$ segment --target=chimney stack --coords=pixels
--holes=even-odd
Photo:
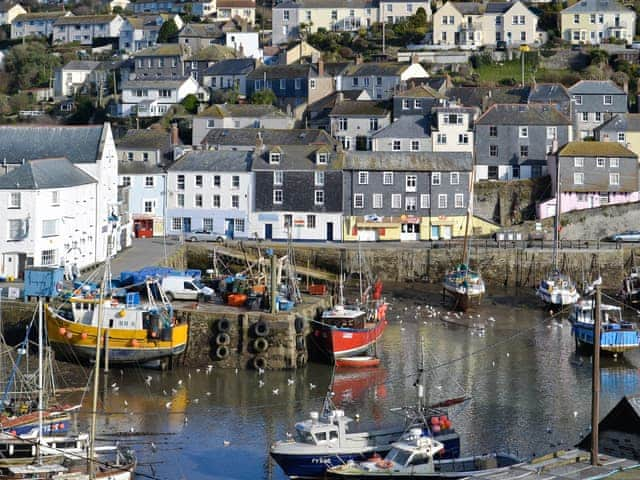
[[[355,58],[355,64],[358,65],[362,64],[363,62],[362,56],[359,53]]]
[[[171,145],[174,146],[178,145],[179,143],[178,125],[176,121],[171,124],[170,137]]]
[[[336,103],[342,103],[344,100],[344,93],[342,91],[338,91],[340,92],[337,92]]]
[[[256,137],[256,145],[255,149],[256,153],[259,153],[263,150],[264,146],[262,135],[262,134],[259,130]]]
[[[412,66],[414,64],[419,64],[419,58],[417,53],[413,53],[410,58]]]
[[[324,76],[324,61],[322,58],[322,56],[319,56],[317,64],[318,76]]]

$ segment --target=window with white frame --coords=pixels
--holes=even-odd
[[[438,197],[438,208],[442,209],[447,208],[447,202],[448,198],[447,194],[439,194]]]
[[[612,185],[620,185],[620,173],[616,173],[610,173],[609,176],[609,184]]]
[[[557,127],[553,126],[554,127],[546,127],[546,138],[549,139],[555,139],[557,136]]]
[[[182,217],[173,217],[172,220],[172,230],[175,231],[182,231]]]
[[[402,109],[404,110],[408,110],[410,107],[410,100],[408,99],[403,99],[402,102]]]
[[[177,189],[182,190],[186,189],[185,188],[185,176],[181,174],[182,175],[177,175]]]
[[[270,155],[270,163],[273,164],[278,164],[280,163],[281,155],[279,152],[271,152]]]
[[[360,209],[364,208],[364,194],[360,193],[356,193],[355,195],[354,193],[353,203],[353,207],[356,209]]]
[[[56,260],[56,250],[54,249],[49,249],[47,250],[42,250],[41,255],[41,265],[45,266],[48,265],[53,265],[57,263]]]
[[[419,151],[420,147],[420,141],[418,140],[411,140],[411,151]]]
[[[372,197],[372,207],[375,209],[379,209],[383,208],[383,195],[379,193],[375,193]]]
[[[144,212],[150,214],[154,214],[155,212],[155,201],[153,200],[145,200],[144,203]]]
[[[8,236],[7,240],[12,241],[22,240],[26,236],[26,232],[24,230],[24,226],[27,222],[20,219],[12,219],[8,221]]]
[[[458,136],[458,144],[465,145],[469,144],[469,137],[468,133],[460,133]]]
[[[423,209],[429,209],[430,207],[430,195],[428,194],[421,194],[420,197],[420,208]]]
[[[284,10],[283,13],[283,21],[289,21],[290,17],[290,11],[288,10]]]
[[[237,218],[235,219],[234,220],[234,231],[237,232],[245,232],[246,226],[246,224],[245,219],[241,218]]]
[[[596,158],[596,166],[599,168],[604,168],[606,164],[606,159],[601,157],[597,157],[599,158]]]
[[[589,120],[589,113],[587,112],[583,112],[582,111],[581,116],[583,122],[588,122]]]
[[[176,203],[178,207],[184,207],[185,203],[185,195],[181,193],[178,193],[176,199]]]
[[[316,84],[317,86],[316,79],[310,79],[309,81],[309,85],[310,89],[316,89]]]
[[[298,78],[297,77],[294,81],[294,86],[296,90],[300,90],[302,87],[302,80]]]
[[[204,231],[211,232],[213,231],[214,219],[210,217],[206,217],[202,219],[202,227]]]
[[[207,122],[207,127],[208,129],[215,128],[215,120],[211,119],[208,119]]]
[[[454,197],[454,207],[457,209],[464,208],[464,194],[460,193],[456,193]]]
[[[446,134],[438,133],[436,138],[438,146],[439,145],[443,145],[447,143],[447,136]]]
[[[59,223],[58,219],[51,219],[47,220],[43,220],[42,225],[42,237],[48,237],[56,236],[59,234],[58,227]]]
[[[582,105],[582,95],[574,95],[573,99],[575,104],[578,105]]]
[[[341,137],[341,139],[344,151],[345,150],[350,150],[351,148],[351,137],[347,136],[343,136],[345,137]]]
[[[314,195],[314,201],[315,205],[324,205],[325,199],[325,194],[324,190],[315,190]]]
[[[422,107],[422,101],[419,99],[415,99],[414,102],[414,109],[421,109]]]
[[[194,206],[198,208],[202,208],[203,206],[203,198],[202,194],[195,194],[194,201]]]
[[[369,172],[365,171],[362,171],[358,172],[358,184],[361,185],[367,185],[369,182]]]
[[[369,121],[369,130],[372,131],[377,131],[379,127],[379,123],[378,118],[370,118]]]
[[[573,181],[574,185],[583,185],[584,183],[584,172],[574,172],[573,178],[574,177]]]
[[[293,223],[293,216],[290,214],[284,214],[283,217],[283,225],[285,229],[292,227]]]
[[[219,195],[213,195],[212,200],[212,207],[215,208],[221,208],[221,196]]]
[[[450,172],[450,185],[459,185],[460,181],[460,176],[459,172]]]
[[[231,207],[234,209],[239,209],[240,207],[240,199],[239,195],[232,195],[231,198]]]
[[[284,172],[282,171],[274,171],[273,174],[273,184],[276,185],[282,185],[283,183]]]
[[[431,184],[435,186],[441,185],[441,173],[439,172],[433,172],[431,178]]]
[[[417,188],[417,176],[415,175],[406,175],[405,190],[407,192],[415,192]]]
[[[19,192],[11,192],[9,198],[9,208],[14,209],[20,209],[21,207],[21,193]]]
[[[314,172],[314,185],[317,186],[324,186],[325,184],[325,172],[323,171],[318,171]]]
[[[348,119],[343,117],[339,117],[338,120],[338,130],[343,131],[347,130],[348,128]]]
[[[405,209],[408,211],[416,211],[417,209],[417,198],[414,196],[407,196],[405,199]]]
[[[122,186],[127,187],[131,185],[131,177],[129,176],[123,176],[122,179]]]
[[[285,90],[286,88],[286,79],[280,79],[279,84],[280,90]]]
[[[145,179],[145,188],[153,188],[154,186],[154,177],[152,176],[146,176]]]
[[[240,178],[238,175],[234,175],[233,177],[232,175],[232,181],[231,188],[234,189],[239,189],[240,187]]]
[[[219,175],[214,175],[213,178],[213,186],[216,187],[220,187],[221,185],[221,176]]]
[[[604,95],[603,98],[603,104],[606,105],[612,105],[613,103],[613,96],[611,95]]]
[[[127,160],[130,161],[134,161],[134,152],[127,152]]]
[[[394,173],[392,172],[383,172],[383,184],[386,185],[393,185],[394,181]]]
[[[610,167],[611,168],[619,168],[619,158],[612,157],[609,161]]]
[[[617,135],[618,142],[622,143],[626,143],[626,136],[625,132],[618,132]]]
[[[402,204],[402,198],[401,194],[392,194],[391,199],[391,208],[394,209],[400,209]]]
[[[278,189],[273,191],[273,203],[276,204],[282,204],[283,202],[283,190]]]
[[[392,150],[395,151],[400,151],[401,149],[401,140],[397,139],[394,139],[392,142]]]
[[[60,201],[59,200],[59,191],[52,191],[51,194],[51,202],[52,206],[56,206],[59,205]]]
[[[602,120],[602,112],[595,112],[594,114],[594,118],[596,122],[601,122]]]
[[[577,168],[583,168],[584,166],[584,158],[582,157],[574,157],[574,167]]]
[[[518,132],[519,130],[519,138],[528,138],[528,126],[520,126]]]
[[[317,154],[317,163],[321,165],[326,165],[328,162],[328,153],[326,152],[321,152]]]

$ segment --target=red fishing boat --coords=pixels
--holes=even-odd
[[[336,359],[335,363],[336,367],[347,368],[370,368],[377,367],[380,363],[380,359],[375,356],[368,356],[364,355],[362,356],[344,357]]]

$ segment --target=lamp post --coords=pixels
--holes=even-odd
[[[525,53],[530,51],[530,48],[526,45],[520,45],[519,49],[521,53],[521,63],[522,79],[522,83],[521,84],[523,88],[525,84]]]

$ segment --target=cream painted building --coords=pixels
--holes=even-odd
[[[306,31],[314,33],[320,28],[332,31],[356,31],[362,28],[368,28],[373,24],[384,20],[387,23],[394,23],[415,13],[419,8],[423,7],[429,20],[431,16],[430,0],[411,1],[401,0],[351,0],[347,2],[340,0],[287,0],[274,6],[272,12],[273,39],[272,44],[277,45],[294,40],[298,40],[303,26]]]
[[[447,46],[453,48],[475,49],[485,45],[495,45],[499,42],[505,42],[508,46],[531,45],[538,45],[546,42],[546,36],[544,32],[538,31],[538,17],[525,5],[519,1],[513,2],[499,2],[477,3],[448,2],[435,12],[433,19],[433,41],[435,45]]]
[[[474,139],[473,122],[478,115],[478,111],[470,107],[464,107],[453,104],[433,108],[433,114],[435,118],[435,123],[431,128],[432,150],[436,152],[473,152],[474,144]]]
[[[0,24],[2,25],[11,24],[15,18],[19,15],[26,14],[27,12],[20,4],[8,1],[4,2],[0,2]]]
[[[640,157],[640,114],[621,113],[614,116],[611,119],[595,129],[594,130],[594,136],[597,141],[605,142],[607,141],[620,143]]]
[[[635,32],[636,13],[613,0],[582,0],[561,12],[561,31],[562,39],[573,44],[592,44],[596,45],[605,42],[609,39],[623,40],[627,44],[632,43]]]
[[[252,25],[255,24],[255,15],[256,5],[254,0],[217,0],[217,11],[216,15],[218,20],[227,20],[235,18],[238,18]]]

